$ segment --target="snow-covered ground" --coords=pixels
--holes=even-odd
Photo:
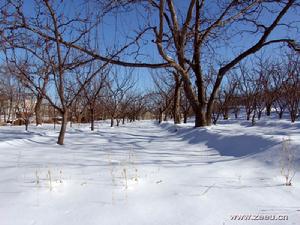
[[[212,127],[193,129],[191,124],[175,126],[170,123],[159,125],[151,121],[142,121],[111,129],[106,123],[99,123],[96,131],[91,132],[88,125],[74,125],[67,133],[64,147],[56,144],[58,129],[54,131],[52,126],[30,127],[30,132],[25,132],[23,127],[0,127],[0,225],[7,225],[136,225],[190,225],[259,224],[300,224],[300,173],[299,169],[300,147],[300,124],[276,120],[261,120],[253,127],[243,121],[228,121]],[[282,153],[283,139],[290,139],[289,149],[294,152],[296,173],[291,186],[284,186],[284,179],[280,172]],[[238,216],[251,216],[251,220],[238,221]],[[287,216],[288,220],[279,220],[282,216]],[[278,220],[266,220],[268,216]],[[265,220],[257,220],[263,216]]]

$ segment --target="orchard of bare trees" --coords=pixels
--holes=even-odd
[[[219,120],[232,118],[249,120],[253,125],[262,117],[271,116],[281,119],[287,114],[293,123],[298,119],[300,111],[300,58],[299,21],[300,3],[296,0],[254,0],[250,1],[226,0],[211,1],[197,0],[184,1],[162,0],[112,1],[100,0],[78,1],[62,1],[40,0],[31,1],[30,9],[26,8],[25,0],[3,0],[0,4],[0,123],[25,124],[28,130],[28,123],[57,123],[61,125],[57,144],[63,144],[68,123],[90,123],[91,130],[95,130],[95,121],[110,120],[110,126],[117,126],[140,119],[173,120],[176,125],[193,119],[195,127],[210,126]],[[148,80],[152,85],[145,85],[142,80]]]

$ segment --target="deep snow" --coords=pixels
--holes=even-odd
[[[291,142],[290,147],[295,153],[295,170],[299,171],[300,124],[276,120],[263,120],[251,127],[247,122],[230,120],[217,126],[193,129],[191,124],[175,126],[170,123],[158,125],[152,121],[142,121],[111,129],[106,123],[98,123],[98,128],[93,132],[89,131],[89,126],[75,124],[67,133],[64,147],[56,144],[58,129],[54,131],[50,124],[39,127],[30,126],[30,132],[23,131],[24,127],[0,127],[0,225],[81,225],[85,224],[92,225],[179,225],[268,224],[300,224],[300,172],[296,173],[291,186],[284,186],[284,178],[280,175],[281,163],[282,138],[290,138]],[[265,215],[288,216],[288,221],[235,221],[230,218],[235,215]]]

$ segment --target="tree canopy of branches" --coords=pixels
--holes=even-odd
[[[299,45],[295,39],[298,28],[294,15],[298,15],[300,6],[298,0],[253,0],[249,1],[227,0],[210,1],[198,0],[183,1],[165,0],[125,0],[119,1],[97,0],[84,1],[78,10],[75,6],[79,6],[77,1],[63,2],[44,0],[35,0],[33,9],[29,12],[25,10],[25,1],[9,0],[0,3],[0,41],[8,69],[25,87],[30,89],[37,99],[35,107],[36,123],[41,124],[40,107],[43,98],[62,116],[62,124],[57,143],[63,144],[68,121],[73,114],[80,115],[88,108],[92,131],[94,129],[95,109],[103,99],[110,104],[103,104],[113,124],[116,119],[118,124],[127,117],[135,120],[145,108],[145,98],[158,105],[156,113],[161,122],[163,116],[171,115],[176,123],[180,123],[182,114],[186,118],[191,108],[195,117],[195,127],[207,126],[217,119],[216,114],[222,112],[224,119],[228,118],[228,112],[233,102],[239,99],[235,92],[239,91],[240,97],[246,99],[243,104],[247,105],[248,117],[252,113],[260,115],[266,106],[268,116],[274,103],[279,108],[288,108],[293,122],[298,116],[299,100],[290,98],[283,104],[273,86],[280,85],[282,94],[291,93],[287,90],[298,90],[298,62],[294,56],[289,58],[286,68],[270,64],[270,68],[265,68],[267,62],[261,61],[255,71],[242,67],[243,63],[263,49],[273,46],[290,48],[293,53],[300,52]],[[134,10],[145,10],[139,21],[133,23],[137,28],[128,31],[124,36],[107,47],[100,39],[99,31],[107,16],[120,11],[125,18]],[[120,74],[111,72],[111,66],[159,69],[153,78],[157,90],[140,98],[132,91],[133,83],[129,74],[122,78]],[[150,62],[142,57],[149,54],[149,46],[157,52]],[[235,80],[231,80],[230,75],[239,68],[239,85]],[[286,71],[289,79],[275,79],[276,74],[281,74]],[[72,3],[74,10],[65,11]],[[73,109],[80,106],[81,110]],[[273,77],[273,82],[267,82]],[[101,96],[102,91],[106,97]]]

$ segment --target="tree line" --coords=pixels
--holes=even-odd
[[[229,109],[234,109],[238,114],[238,106],[244,105],[248,119],[260,118],[264,106],[269,112],[273,106],[279,112],[286,109],[290,112],[291,120],[295,121],[298,115],[297,95],[299,85],[297,80],[299,64],[295,63],[300,48],[296,40],[298,25],[295,17],[299,12],[299,2],[295,0],[278,1],[274,0],[230,1],[215,1],[193,0],[184,2],[169,0],[142,0],[118,1],[92,0],[81,3],[68,1],[62,2],[46,0],[35,0],[30,13],[26,7],[26,1],[10,0],[0,3],[0,16],[1,57],[6,65],[5,70],[12,75],[28,90],[36,97],[35,114],[38,118],[40,104],[43,100],[47,101],[62,118],[58,144],[63,144],[68,120],[88,109],[92,128],[97,113],[102,110],[110,116],[112,126],[116,118],[117,124],[128,118],[135,119],[140,112],[152,111],[160,121],[171,115],[175,123],[180,123],[182,114],[185,122],[190,114],[195,116],[195,127],[206,126],[216,123],[221,113],[226,120]],[[140,19],[131,25],[136,27],[125,29],[125,34],[109,46],[105,46],[102,36],[109,32],[104,29],[103,24],[114,17],[124,18],[137,15]],[[132,68],[150,68],[156,89],[152,92],[144,91],[142,96],[133,90],[134,83],[130,77]],[[274,48],[289,49],[289,57],[281,56],[282,62],[269,62],[270,66],[261,60],[263,68],[249,66],[254,57],[264,49]],[[156,57],[152,60],[147,50],[156,48]],[[127,72],[117,73],[119,67],[128,68]],[[65,9],[74,4],[71,12]]]

